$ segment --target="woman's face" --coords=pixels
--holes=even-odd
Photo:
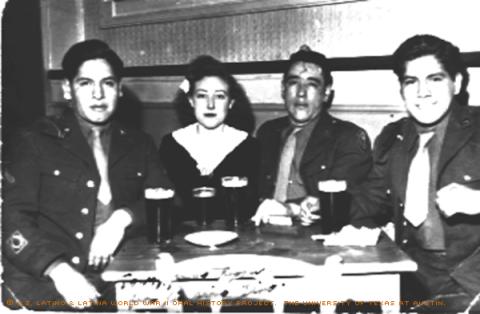
[[[190,104],[192,105],[196,119],[200,125],[207,129],[215,129],[224,123],[228,113],[228,111],[232,106],[234,101],[229,96],[228,84],[219,77],[211,76],[207,76],[196,82],[194,88],[192,95],[189,98]]]

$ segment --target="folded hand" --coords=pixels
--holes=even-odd
[[[68,304],[74,308],[81,309],[90,306],[89,302],[95,302],[100,295],[94,286],[80,273],[64,261],[56,266],[50,271],[49,275],[53,282],[57,290],[63,297]]]
[[[130,214],[124,210],[118,209],[112,214],[107,221],[97,227],[90,247],[89,258],[89,264],[95,268],[101,268],[107,265],[110,261],[114,252],[122,240],[125,232],[126,227],[130,224],[132,220]]]
[[[286,216],[288,213],[288,209],[284,204],[273,199],[265,199],[260,205],[257,210],[256,214],[250,219],[256,224],[254,225],[258,226],[262,223],[269,223],[272,216]]]
[[[306,226],[310,225],[320,219],[321,217],[319,214],[320,209],[320,205],[319,198],[311,196],[307,196],[300,204],[300,213],[299,217],[302,225]]]
[[[480,190],[475,190],[464,185],[461,185],[457,183],[451,183],[438,191],[436,200],[440,210],[448,217],[449,217],[457,213],[461,213],[469,215],[475,215],[480,214]]]

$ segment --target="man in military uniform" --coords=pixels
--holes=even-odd
[[[111,304],[99,303],[100,298],[114,298],[114,288],[100,280],[100,271],[107,265],[126,233],[144,224],[144,209],[143,192],[146,187],[171,187],[158,160],[152,138],[141,132],[124,128],[113,119],[121,92],[120,82],[123,63],[116,53],[104,42],[97,40],[86,40],[71,47],[64,57],[62,65],[66,78],[63,84],[64,97],[71,101],[71,107],[60,115],[42,119],[17,137],[4,163],[4,195],[2,228],[3,264],[4,268],[3,303],[10,307],[24,306],[34,309],[50,310],[87,308],[92,304],[99,304],[101,309],[111,308]]]
[[[328,62],[324,55],[311,50],[306,46],[302,46],[300,50],[291,55],[284,73],[282,83],[282,95],[288,116],[268,121],[259,128],[257,135],[261,145],[261,155],[259,189],[263,201],[252,219],[257,225],[263,222],[276,223],[271,218],[275,215],[288,215],[298,217],[304,225],[309,225],[319,218],[318,181],[343,180],[349,185],[356,183],[366,176],[371,166],[371,151],[370,142],[365,131],[354,124],[333,117],[327,112],[333,97],[332,85],[333,81]]]
[[[374,166],[368,180],[355,192],[351,211],[355,226],[370,224],[372,220],[381,221],[389,218],[394,222],[396,242],[418,263],[418,271],[412,276],[405,276],[403,297],[411,300],[432,299],[443,301],[449,310],[456,312],[465,310],[471,300],[480,290],[480,162],[480,108],[468,106],[466,90],[468,75],[458,48],[446,41],[432,35],[417,35],[403,42],[393,55],[395,73],[399,78],[401,93],[409,116],[386,126],[376,140],[374,147]],[[426,311],[436,310],[427,306]]]

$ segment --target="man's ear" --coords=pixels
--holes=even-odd
[[[72,90],[70,82],[68,79],[64,79],[62,83],[63,96],[65,100],[72,100]]]
[[[405,100],[404,96],[404,92],[402,83],[400,83],[400,85],[399,92],[402,99],[403,100]]]
[[[286,92],[285,82],[283,81],[282,80],[281,87],[281,96],[283,100],[285,100]]]
[[[464,76],[460,73],[458,73],[455,75],[454,84],[454,94],[456,95],[460,93],[462,85],[463,77]]]
[[[324,95],[324,102],[328,102],[333,94],[334,92],[331,85],[330,86],[326,86],[325,88]]]
[[[123,95],[123,82],[120,80],[119,79],[118,86],[118,91],[119,97],[122,97]]]

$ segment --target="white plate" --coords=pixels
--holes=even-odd
[[[183,238],[188,242],[197,245],[202,246],[206,246],[212,248],[219,245],[229,242],[237,238],[238,234],[234,232],[230,231],[214,230],[209,231],[202,231],[188,234]]]

